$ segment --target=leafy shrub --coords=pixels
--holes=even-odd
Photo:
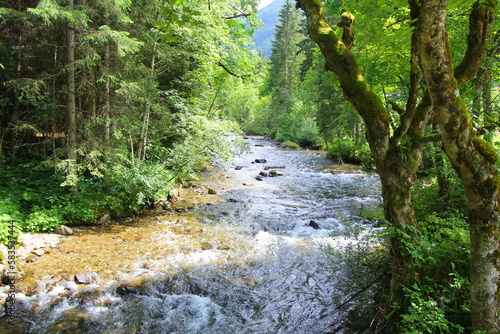
[[[301,147],[300,145],[294,142],[290,141],[286,141],[279,145],[283,148],[300,149]]]
[[[328,155],[343,162],[348,163],[362,164],[364,166],[368,168],[373,168],[374,164],[368,145],[364,143],[357,145],[350,140],[338,138],[331,142],[328,143]]]
[[[463,302],[463,290],[469,286],[468,280],[454,273],[449,274],[451,280],[448,284],[440,285],[430,282],[427,284],[415,284],[410,288],[406,288],[406,294],[409,299],[409,303],[408,312],[402,316],[401,327],[400,329],[401,333],[409,333],[414,334],[427,333],[431,334],[438,333],[464,333],[465,329],[461,324],[454,322],[461,319],[456,316],[457,310],[449,306],[458,301]],[[467,315],[463,314],[463,319],[468,319]],[[463,309],[461,313],[466,313]]]
[[[34,212],[28,215],[26,219],[20,224],[21,230],[28,232],[48,232],[53,231],[54,228],[67,223],[62,217],[60,212],[57,208],[45,209],[38,208],[34,208]]]
[[[425,178],[417,180],[414,187],[413,203],[417,216],[418,220],[426,220],[429,214],[433,214],[440,218],[457,217],[464,219],[467,215],[467,200],[465,191],[462,184],[456,175],[451,175],[449,185],[447,192],[444,196],[439,196],[439,187],[436,178]]]
[[[15,221],[9,215],[5,214],[0,214],[0,243],[7,245],[9,244],[9,241],[12,242],[12,239],[9,240],[9,237],[13,237],[16,238],[20,232],[18,224],[14,224],[14,231],[12,231],[10,224],[11,221]],[[0,251],[0,256],[2,255]],[[13,234],[11,233],[14,232]]]
[[[412,229],[411,236],[403,231],[392,228],[388,228],[389,233],[405,243],[405,250],[411,259],[409,266],[415,268],[415,283],[409,287],[405,287],[409,305],[406,313],[401,316],[400,329],[402,333],[461,333],[471,328],[469,305],[470,288],[469,277],[470,242],[468,224],[462,217],[453,217],[441,218],[432,214],[425,220],[420,222],[418,230]]]
[[[106,207],[116,216],[121,216],[131,214],[135,214],[142,210],[146,205],[153,201],[158,193],[168,193],[173,186],[171,174],[166,171],[162,165],[156,164],[148,164],[139,162],[130,166],[117,165],[112,168],[111,177],[109,188],[109,195],[106,199]]]

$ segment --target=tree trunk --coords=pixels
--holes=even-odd
[[[147,147],[148,135],[149,124],[151,108],[151,104],[146,100],[145,107],[145,112],[143,116],[143,124],[141,128],[139,141],[138,154],[137,153],[138,160],[145,160]],[[150,73],[151,77],[154,77],[156,65],[156,54],[157,50],[158,36],[155,36],[153,45],[152,56],[150,64]]]
[[[106,185],[110,185],[110,176],[108,170],[108,166],[110,150],[111,128],[111,92],[110,81],[109,77],[105,78],[103,97],[104,98],[103,115],[104,120],[103,143],[103,161],[104,165],[103,174],[103,180]],[[104,63],[105,71],[110,71],[110,53],[109,44],[105,45],[104,59]]]
[[[109,84],[110,79],[106,77],[105,81],[104,92],[104,105],[103,109],[104,123],[104,133],[103,131],[104,139],[104,146],[106,153],[109,148],[110,144],[111,128],[111,120],[110,116],[111,102],[111,96],[110,98],[111,93],[110,82]],[[110,56],[109,43],[105,48],[104,61],[105,59],[105,69],[109,72],[110,62]]]
[[[402,117],[401,126],[394,131],[395,135],[391,137],[389,114],[381,100],[372,90],[365,80],[354,57],[344,43],[340,41],[326,22],[320,0],[298,0],[297,4],[304,10],[307,18],[309,35],[319,46],[326,60],[326,68],[335,73],[338,78],[345,97],[351,102],[366,124],[367,137],[382,185],[382,190],[384,202],[384,214],[387,221],[394,227],[398,234],[393,236],[390,241],[392,260],[392,273],[390,295],[387,304],[387,313],[393,314],[388,324],[387,333],[396,332],[395,323],[398,319],[398,315],[405,311],[407,306],[403,286],[411,286],[415,278],[415,269],[410,269],[411,256],[405,247],[415,233],[416,219],[411,200],[411,190],[422,155],[422,145],[421,138],[430,118],[430,100],[425,97],[417,107],[415,102],[408,103],[407,111],[401,111]],[[401,141],[405,136],[411,139],[402,145]],[[390,310],[395,307],[394,311]]]
[[[470,29],[467,52],[463,62],[453,71],[446,29],[447,0],[427,0],[423,2],[421,19],[423,27],[433,27],[421,31],[421,53],[424,74],[441,132],[446,152],[466,189],[468,201],[468,218],[471,234],[471,308],[473,327],[474,331],[483,331],[490,334],[500,333],[500,307],[499,303],[500,291],[500,249],[499,239],[500,235],[499,194],[500,178],[497,167],[498,157],[494,148],[486,141],[478,137],[473,128],[469,113],[459,93],[458,85],[475,74],[483,56],[487,27],[497,1],[476,2],[470,16]]]
[[[76,192],[76,158],[77,141],[76,134],[76,106],[75,83],[75,29],[74,24],[70,21],[68,21],[67,40],[67,55],[68,59],[67,72],[67,106],[68,128],[67,148],[69,165],[68,166],[68,183]],[[74,0],[68,0],[68,10],[72,13],[74,10]]]

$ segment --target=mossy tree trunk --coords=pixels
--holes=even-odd
[[[500,180],[497,166],[498,158],[496,151],[488,142],[480,138],[474,131],[469,113],[460,95],[458,85],[473,76],[481,62],[481,57],[485,52],[485,41],[487,34],[487,27],[496,4],[493,0],[474,3],[470,18],[470,29],[467,49],[464,60],[453,70],[446,30],[447,0],[427,0],[422,3],[421,26],[431,28],[421,31],[421,54],[424,74],[442,136],[446,152],[466,189],[468,200],[468,217],[471,233],[471,308],[474,330],[490,333],[500,333],[500,307],[499,303],[500,263],[500,238],[499,193]]]
[[[446,0],[409,0],[410,15],[414,26],[411,49],[410,91],[405,109],[391,103],[400,116],[400,125],[391,132],[388,112],[380,99],[367,84],[349,48],[340,40],[326,22],[320,0],[297,0],[297,6],[303,9],[307,18],[309,35],[319,46],[326,60],[326,68],[334,72],[338,77],[345,96],[354,106],[366,124],[368,141],[382,184],[385,217],[393,227],[411,237],[411,227],[418,227],[411,201],[411,189],[422,154],[423,143],[436,138],[424,137],[424,132],[434,116],[438,121],[445,150],[467,189],[469,204],[469,221],[471,225],[471,241],[472,265],[471,274],[472,296],[471,304],[474,328],[497,334],[499,326],[498,289],[499,238],[498,223],[498,172],[496,167],[497,157],[492,147],[474,133],[466,108],[458,93],[458,87],[473,78],[482,60],[489,17],[495,4],[493,0],[474,4],[470,17],[468,47],[461,63],[453,70],[446,33]],[[400,305],[395,315],[405,310],[405,298],[402,287],[410,285],[415,278],[415,272],[409,268],[410,256],[405,248],[405,240],[394,236],[391,240],[392,276],[389,305]],[[425,93],[418,99],[421,67],[428,87]]]
[[[405,248],[406,241],[401,235],[411,236],[417,226],[416,216],[411,201],[411,190],[417,170],[422,158],[423,133],[431,118],[430,99],[426,95],[418,105],[416,99],[418,81],[418,56],[414,47],[411,58],[415,60],[412,75],[412,95],[404,109],[393,103],[393,107],[401,116],[400,126],[391,131],[389,113],[381,99],[370,87],[362,74],[355,58],[346,45],[336,35],[326,22],[320,0],[301,0],[296,3],[306,13],[309,35],[319,46],[326,60],[326,68],[335,73],[338,78],[345,97],[351,102],[366,124],[367,138],[382,184],[385,218],[396,230],[404,232],[390,239],[392,259],[392,278],[388,306],[397,308],[392,317],[391,324],[406,307],[403,287],[411,285],[415,277],[415,268],[410,267],[410,254]],[[395,329],[392,325],[388,327],[387,332]],[[388,312],[392,311],[389,307]]]

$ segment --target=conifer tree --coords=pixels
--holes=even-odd
[[[267,90],[274,98],[273,103],[273,109],[268,117],[273,117],[276,121],[273,131],[274,135],[278,135],[278,139],[290,139],[288,138],[280,138],[287,129],[291,127],[291,115],[296,98],[300,76],[300,67],[304,58],[300,51],[300,47],[299,43],[305,39],[305,35],[301,31],[301,21],[303,17],[300,11],[296,10],[292,2],[288,0],[280,10],[279,19],[279,24],[276,30],[275,39],[272,44],[272,51],[270,59],[270,66],[268,79]]]

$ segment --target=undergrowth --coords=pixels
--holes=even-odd
[[[9,221],[14,221],[18,230],[25,232],[43,232],[52,231],[56,227],[61,225],[84,224],[95,222],[102,214],[109,213],[116,218],[136,214],[149,204],[157,197],[166,196],[172,187],[174,182],[169,172],[165,170],[163,166],[151,164],[137,164],[130,166],[117,166],[112,169],[111,176],[107,185],[102,178],[80,176],[78,181],[77,192],[61,185],[65,179],[65,175],[38,166],[32,163],[27,163],[15,166],[3,166],[2,173],[0,177],[0,242],[7,243]]]
[[[466,195],[459,181],[455,176],[449,179],[449,188],[445,196],[438,196],[439,190],[437,182],[431,178],[426,178],[418,181],[415,186],[413,202],[418,221],[418,229],[412,232],[412,237],[399,236],[401,240],[407,240],[405,247],[411,259],[410,267],[415,268],[416,275],[413,285],[404,287],[408,305],[407,312],[400,317],[399,328],[400,333],[471,333],[472,329],[469,305],[470,293],[470,285],[469,276],[470,246],[469,227],[466,220]],[[388,233],[405,233],[389,229]]]

